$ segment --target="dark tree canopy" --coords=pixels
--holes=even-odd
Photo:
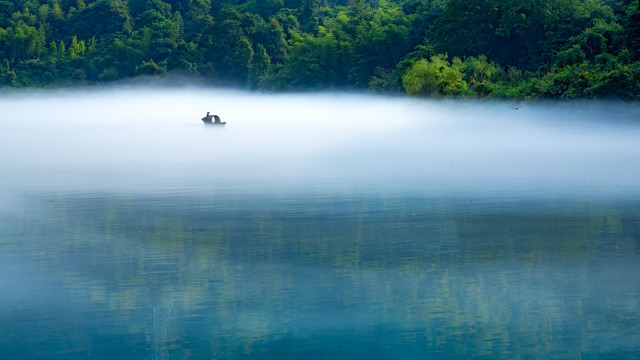
[[[640,0],[222,0],[0,0],[0,87],[84,85],[143,76],[185,76],[210,84],[269,90],[364,89],[422,96],[556,97],[562,98],[612,96],[633,100],[640,97]]]

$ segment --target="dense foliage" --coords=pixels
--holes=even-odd
[[[640,99],[640,0],[236,0],[0,0],[0,87],[52,86],[99,83],[144,76],[183,76],[214,84],[268,90],[361,89],[429,96],[551,97],[565,98],[613,96],[628,99]]]

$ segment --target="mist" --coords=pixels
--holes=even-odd
[[[637,359],[640,352],[638,282],[640,179],[640,112],[636,104],[612,102],[499,102],[419,99],[348,93],[266,94],[193,87],[172,88],[122,87],[107,89],[11,92],[0,99],[0,294],[0,358],[39,359],[52,356],[74,359],[151,358],[307,358],[312,357],[434,359],[473,358],[596,358]],[[220,116],[225,126],[205,125],[200,119],[209,111]]]
[[[638,196],[640,192],[636,185],[640,174],[640,147],[636,145],[640,134],[637,105],[620,103],[537,103],[430,100],[347,93],[267,94],[214,89],[184,87],[158,90],[151,88],[117,88],[104,90],[33,92],[11,94],[0,99],[0,146],[3,177],[0,184],[5,190],[139,192],[180,191],[281,192],[315,191],[348,192],[373,191],[418,193],[431,196],[456,194],[538,196],[575,194],[594,196]],[[219,115],[227,126],[205,126],[201,120],[207,111]]]

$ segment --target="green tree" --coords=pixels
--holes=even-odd
[[[623,23],[627,37],[628,44],[630,49],[633,53],[635,55],[636,59],[640,59],[640,0],[636,0],[631,2],[628,6],[628,8],[623,20]]]
[[[84,56],[86,49],[85,42],[83,41],[78,42],[77,37],[73,36],[71,44],[69,48],[69,55],[70,59],[73,59],[78,58]]]
[[[211,16],[212,4],[211,0],[187,0],[187,10],[184,14],[184,16],[187,21],[185,28],[185,35],[187,40],[190,40],[198,36],[201,31],[211,25],[213,21],[213,17]]]
[[[8,24],[8,20],[14,12],[15,7],[13,2],[4,0],[0,0],[0,27],[7,26]]]
[[[38,59],[43,52],[45,43],[45,36],[43,32],[32,26],[26,25],[24,22],[20,21],[13,26],[6,29],[0,29],[0,58],[6,58],[12,64],[18,61],[32,60]]]
[[[598,19],[607,22],[614,19],[613,10],[599,1],[582,2],[578,0],[542,0],[538,1],[522,0],[450,0],[441,15],[427,33],[427,39],[436,46],[436,50],[458,56],[469,56],[484,55],[493,60],[506,65],[514,65],[532,69],[549,60],[565,44],[568,39],[580,33]]]
[[[81,38],[86,40],[92,37],[100,37],[106,35],[121,33],[127,35],[131,34],[132,26],[126,3],[121,0],[98,0],[85,8],[75,13],[72,20],[73,26],[73,34],[77,35]]]
[[[274,19],[271,19],[269,23],[265,26],[263,39],[262,43],[264,44],[265,50],[269,55],[272,62],[283,63],[287,55],[287,49],[288,45],[286,41],[286,36],[282,25]]]
[[[469,93],[468,85],[463,78],[463,72],[464,66],[459,58],[454,58],[450,63],[446,55],[437,55],[428,60],[424,59],[417,61],[407,72],[402,79],[403,86],[409,95],[420,96],[464,95]]]
[[[361,22],[357,25],[352,45],[353,61],[349,73],[349,80],[357,86],[365,86],[374,74],[376,68],[391,69],[411,50],[409,35],[410,22],[400,8],[394,7],[378,9],[373,15],[370,20]],[[354,21],[361,18],[366,15],[355,15]]]
[[[469,88],[477,95],[488,95],[493,92],[493,87],[495,83],[500,82],[505,74],[504,70],[497,64],[487,60],[486,56],[481,55],[477,57],[469,57],[464,60],[464,79],[469,84]]]
[[[338,60],[338,43],[335,36],[321,27],[317,37],[306,34],[293,39],[293,43],[290,49],[289,54],[282,69],[277,73],[277,87],[290,88],[298,88],[302,89],[335,87],[341,81],[340,74],[337,68]]]
[[[517,65],[525,64],[530,57],[538,55],[529,51],[528,36],[532,21],[531,14],[532,10],[530,2],[526,1],[478,0],[450,0],[444,10],[427,33],[427,39],[436,46],[437,51],[459,56],[466,56],[485,55],[500,62]]]
[[[265,48],[262,44],[258,44],[255,53],[252,55],[249,66],[250,70],[249,79],[249,83],[251,87],[255,88],[259,87],[260,82],[262,78],[266,75],[270,67],[271,61],[270,57],[267,53]]]
[[[232,55],[232,59],[226,60],[232,65],[229,69],[229,74],[230,78],[238,82],[242,85],[247,85],[249,81],[249,77],[251,69],[252,59],[254,55],[254,52],[250,43],[246,37],[242,37],[235,47]]]
[[[265,19],[269,18],[279,11],[280,9],[284,7],[284,0],[250,0],[238,6],[239,11],[255,13]]]
[[[147,61],[143,61],[136,69],[136,72],[141,75],[155,75],[160,74],[166,72],[166,69],[161,67],[155,63],[153,59],[151,59]]]
[[[301,31],[301,27],[295,12],[294,10],[285,8],[286,9],[281,9],[278,13],[274,15],[271,19],[281,25],[283,32],[287,40],[291,38],[294,34],[299,34]]]
[[[197,49],[196,45],[193,43],[182,42],[177,45],[176,49],[170,53],[166,60],[167,68],[168,71],[173,71],[191,74],[197,74],[199,65],[203,62],[202,54]]]
[[[0,63],[0,85],[12,85],[15,81],[17,78],[15,71],[11,69],[8,58],[4,58],[2,63]]]

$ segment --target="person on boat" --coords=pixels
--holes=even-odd
[[[213,121],[210,119],[214,116],[209,114],[211,113],[209,112],[207,112],[206,116],[203,118],[201,119],[206,123],[210,123]]]

